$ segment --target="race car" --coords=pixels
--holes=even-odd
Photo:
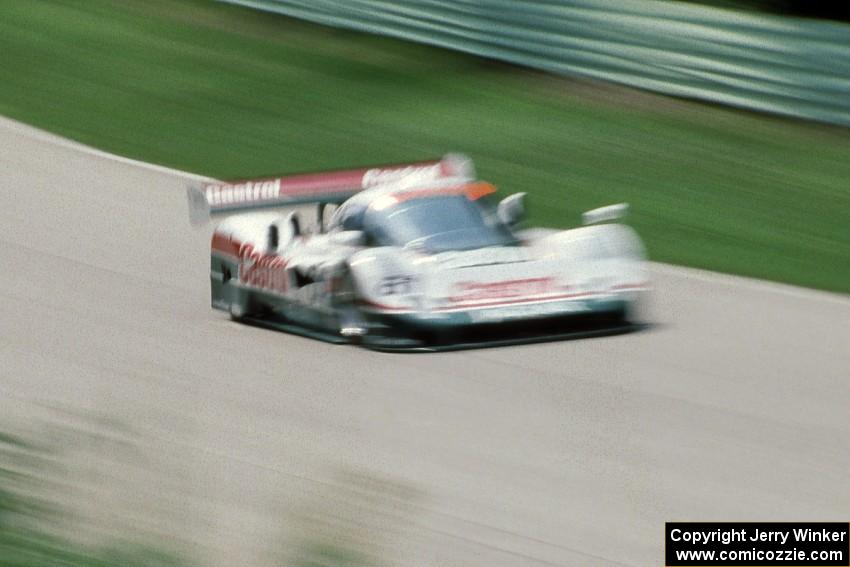
[[[214,215],[225,215],[212,234],[210,274],[212,307],[228,312],[233,320],[301,334],[337,343],[350,342],[378,349],[429,350],[518,343],[635,328],[634,313],[649,288],[643,244],[632,229],[615,221],[626,211],[623,203],[586,212],[583,226],[567,230],[522,229],[525,193],[518,193],[494,202],[495,186],[477,179],[472,161],[461,154],[449,154],[438,160],[230,182],[214,182],[188,187],[191,220],[197,224]],[[307,212],[316,219],[306,223]]]

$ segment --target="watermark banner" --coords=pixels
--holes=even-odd
[[[766,567],[775,566],[833,567],[850,566],[850,524],[828,522],[667,522],[665,530],[665,566],[670,567],[733,566],[741,567],[750,566]]]

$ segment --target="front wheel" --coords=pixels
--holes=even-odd
[[[337,332],[351,343],[356,344],[361,343],[368,330],[366,321],[357,304],[357,286],[351,271],[347,269],[335,279],[335,289],[333,295],[334,309],[336,313],[335,324]]]
[[[367,333],[368,329],[365,319],[357,308],[353,306],[349,306],[340,310],[338,317],[338,330],[339,334],[353,344],[360,344]]]
[[[650,294],[646,290],[636,294],[636,297],[632,298],[624,308],[624,319],[628,322],[637,325],[643,325],[648,324],[651,318],[652,307]]]

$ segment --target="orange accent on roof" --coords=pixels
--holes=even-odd
[[[398,202],[418,198],[449,195],[461,195],[465,194],[469,200],[477,200],[485,196],[496,192],[496,187],[490,183],[484,182],[473,182],[445,187],[400,191],[391,194]]]

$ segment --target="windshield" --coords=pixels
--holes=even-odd
[[[383,209],[369,209],[364,219],[366,232],[378,245],[388,245],[418,247],[430,252],[473,249],[491,246],[514,245],[516,241],[511,233],[482,201],[471,201],[464,195],[444,195],[407,199]]]

